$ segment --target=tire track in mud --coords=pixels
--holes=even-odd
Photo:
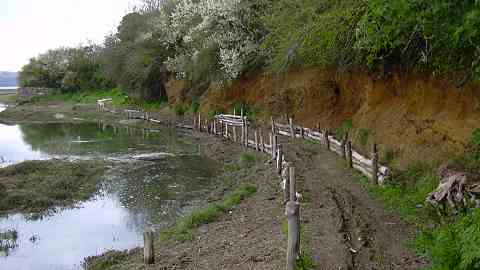
[[[308,201],[302,210],[302,223],[309,238],[309,245],[317,269],[325,270],[388,269],[418,269],[425,266],[425,262],[414,256],[407,248],[405,243],[412,235],[409,227],[397,216],[387,213],[380,203],[369,197],[362,187],[355,173],[347,169],[340,157],[326,150],[320,145],[298,140],[293,143],[287,138],[281,138],[287,159],[295,165],[300,189],[308,196]]]

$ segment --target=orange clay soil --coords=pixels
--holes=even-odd
[[[243,103],[260,111],[256,117],[267,122],[270,115],[281,117],[288,115],[293,116],[295,122],[307,127],[316,127],[318,123],[323,127],[334,129],[341,127],[344,122],[352,122],[354,144],[363,152],[367,152],[372,142],[380,144],[381,153],[393,155],[397,166],[401,167],[413,160],[444,160],[465,149],[466,143],[475,128],[480,128],[480,89],[478,85],[470,84],[460,88],[453,82],[421,74],[402,74],[395,71],[387,80],[361,71],[341,73],[317,70],[291,71],[281,76],[265,74],[250,75],[236,81],[226,89],[210,88],[201,98],[201,111],[205,114],[214,110],[231,110],[234,104]],[[367,133],[368,142],[365,146],[365,135],[360,140],[361,134]],[[177,92],[181,83],[175,82]]]

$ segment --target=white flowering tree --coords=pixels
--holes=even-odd
[[[170,14],[162,14],[156,25],[156,29],[171,29],[168,34],[163,35],[164,40],[175,44],[175,55],[168,60],[169,68],[181,77],[185,75],[186,69],[186,65],[197,60],[198,54],[205,49],[215,49],[217,53],[218,64],[223,72],[223,79],[230,80],[237,78],[243,70],[247,60],[257,49],[257,45],[254,37],[254,33],[249,31],[242,21],[242,13],[240,9],[241,0],[179,0]]]

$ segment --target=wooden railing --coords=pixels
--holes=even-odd
[[[371,159],[363,156],[352,147],[352,142],[349,140],[348,133],[340,142],[332,136],[328,130],[320,130],[318,129],[315,131],[309,128],[294,125],[292,119],[289,119],[289,124],[282,124],[276,123],[272,118],[272,129],[277,134],[294,138],[300,138],[315,141],[325,145],[327,149],[341,155],[347,162],[349,166],[359,171],[363,174],[371,179],[378,184],[383,184],[391,171],[385,166],[379,165],[379,156],[377,144],[373,144],[372,149]]]

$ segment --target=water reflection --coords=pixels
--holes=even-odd
[[[125,126],[116,126],[99,123],[52,123],[50,124],[34,124],[12,125],[0,124],[0,166],[15,164],[27,160],[39,160],[54,157],[58,158],[71,157],[83,158],[88,157],[106,158],[121,157],[125,154],[129,155],[156,152],[171,152],[179,154],[196,153],[196,148],[173,130],[155,130],[137,129]]]
[[[75,209],[56,209],[52,215],[39,220],[32,220],[20,214],[11,215],[0,219],[0,233],[12,230],[17,232],[16,238],[0,245],[0,270],[23,269],[49,270],[54,269],[81,269],[81,263],[85,257],[101,254],[110,249],[120,250],[133,248],[142,244],[142,234],[146,227],[161,228],[173,222],[175,218],[199,204],[204,193],[209,189],[215,174],[214,163],[197,155],[197,146],[189,143],[188,139],[172,130],[146,130],[112,126],[100,123],[88,124],[58,124],[9,126],[0,124],[0,154],[13,163],[28,159],[46,158],[59,155],[80,157],[101,158],[116,160],[104,176],[99,188],[99,194],[89,201],[78,204]],[[169,154],[152,155],[144,160],[131,158],[134,156],[160,152]]]

